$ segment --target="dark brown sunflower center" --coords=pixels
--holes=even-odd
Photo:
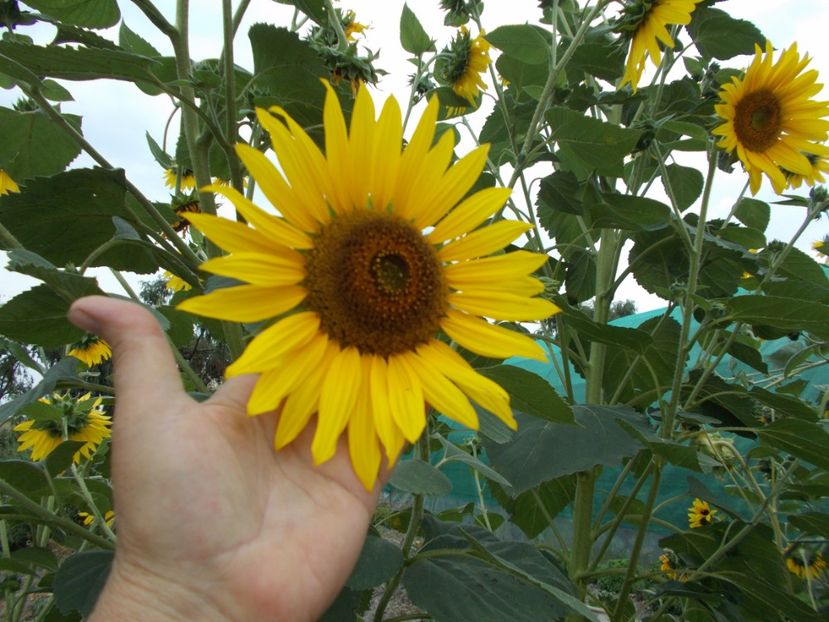
[[[782,124],[780,103],[777,97],[770,91],[757,91],[746,96],[736,105],[734,122],[735,132],[740,142],[751,151],[761,152],[773,146],[779,137]]]
[[[434,249],[412,225],[397,217],[384,213],[369,211],[360,211],[338,217],[320,231],[307,258],[307,277],[303,285],[309,292],[307,303],[310,309],[319,314],[323,331],[343,347],[354,346],[361,352],[386,356],[411,350],[435,336],[446,310],[448,290],[443,274],[443,269]]]

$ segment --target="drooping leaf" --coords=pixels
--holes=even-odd
[[[403,563],[403,556],[400,548],[389,541],[375,535],[369,535],[364,542],[359,558],[346,584],[350,589],[359,591],[372,588],[389,580],[399,569]]]
[[[762,201],[750,198],[742,198],[738,204],[735,215],[741,222],[747,226],[758,230],[764,232],[768,226],[770,218],[770,208],[768,204]]]
[[[507,25],[501,26],[486,34],[486,39],[495,47],[499,49],[505,54],[530,64],[546,63],[550,52],[550,34],[538,26],[527,24],[521,25]]]
[[[702,7],[698,6],[694,11],[692,19],[688,29],[695,44],[704,57],[725,60],[741,54],[753,54],[756,45],[763,46],[766,39],[753,23],[744,20],[733,18],[724,11],[708,7]]]
[[[116,0],[26,0],[26,4],[62,22],[81,27],[99,29],[116,25],[120,18],[120,12]]]
[[[0,143],[0,167],[19,183],[37,176],[48,176],[61,172],[80,152],[80,147],[48,118],[45,114],[39,111],[22,112],[0,107],[0,135],[3,139]],[[81,118],[74,115],[63,115],[69,124],[80,130]]]
[[[691,206],[702,193],[704,182],[703,174],[698,170],[694,168],[682,166],[674,163],[666,166],[667,178],[667,182],[663,175],[662,182],[667,194],[669,186],[673,194],[681,211]]]
[[[49,486],[43,469],[37,464],[25,460],[7,459],[0,461],[0,477],[8,484],[31,499],[39,502],[42,494],[49,494]]]
[[[94,294],[103,294],[94,278],[86,277],[75,272],[63,271],[35,253],[24,249],[14,249],[8,253],[9,262],[6,269],[34,277],[44,282],[57,294],[66,301],[70,303],[83,296]]]
[[[733,320],[745,322],[754,325],[764,325],[788,331],[806,330],[814,333],[824,339],[829,339],[829,305],[803,300],[798,300],[797,304],[792,304],[791,299],[774,296],[745,295],[732,298],[725,303]]]
[[[500,445],[484,443],[494,468],[511,482],[514,494],[519,494],[544,482],[591,468],[597,465],[616,465],[624,458],[632,456],[642,448],[641,442],[631,437],[616,421],[620,417],[632,422],[640,421],[640,415],[625,407],[609,407],[586,405],[573,407],[577,425],[564,425],[521,414],[517,415],[519,427],[512,440]]]
[[[17,414],[20,410],[53,390],[59,381],[71,379],[76,379],[80,361],[73,357],[65,357],[47,370],[40,382],[27,392],[13,400],[0,404],[0,423]]]
[[[90,614],[105,583],[111,569],[114,551],[95,550],[76,553],[64,560],[55,576],[54,593],[56,603],[62,613],[68,613],[72,610],[77,610],[85,617]]]
[[[478,369],[478,372],[494,381],[504,388],[510,396],[512,407],[517,410],[551,422],[570,424],[574,423],[572,407],[559,396],[548,382],[536,374],[524,369],[510,365],[499,365],[501,366]]]
[[[648,230],[655,230],[663,228],[670,221],[670,209],[667,205],[653,199],[616,193],[602,193],[599,201],[591,201],[587,206],[591,214],[593,225],[597,227],[621,229],[637,231]]]
[[[404,460],[398,463],[389,479],[389,483],[397,489],[414,494],[445,495],[452,491],[452,481],[437,468],[425,461],[412,459],[414,460]]]
[[[829,469],[829,453],[826,449],[829,445],[829,433],[820,424],[799,419],[785,418],[776,421],[756,431],[763,443],[773,447],[787,452],[794,456],[823,469]]]
[[[14,340],[41,346],[56,346],[70,343],[80,340],[85,333],[68,322],[66,315],[71,303],[58,295],[48,285],[42,284],[21,293],[0,307],[0,334]],[[96,287],[90,294],[99,292]]]
[[[626,129],[610,123],[587,117],[580,113],[563,107],[553,107],[544,114],[551,128],[551,139],[556,141],[559,147],[561,159],[580,177],[574,166],[603,175],[622,177],[624,173],[623,164],[624,159],[634,148],[641,134],[640,130]]]
[[[583,213],[580,194],[580,188],[578,180],[573,174],[567,171],[557,171],[542,179],[539,188],[537,199],[540,210],[543,203],[545,209],[552,210],[559,210],[579,215]]]
[[[576,475],[570,475],[545,482],[536,487],[522,493],[513,499],[509,495],[503,488],[490,484],[493,494],[501,506],[510,513],[509,520],[517,526],[530,538],[535,538],[550,526],[550,519],[554,518],[574,500],[576,484]]]

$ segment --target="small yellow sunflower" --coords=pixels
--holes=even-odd
[[[194,189],[196,184],[194,175],[192,171],[188,169],[181,169],[181,177],[179,185],[179,191],[184,192]],[[166,186],[171,189],[175,189],[179,174],[179,168],[172,168],[170,169],[166,169],[164,175]]]
[[[711,509],[708,503],[698,498],[695,498],[688,512],[689,528],[700,528],[709,525],[713,523],[713,516],[717,510]]]
[[[688,582],[688,575],[685,573],[681,573],[677,572],[674,561],[669,553],[665,553],[659,556],[660,563],[660,571],[664,573],[669,579],[682,582]]]
[[[488,89],[481,76],[487,71],[491,60],[489,54],[490,44],[484,37],[482,33],[473,39],[465,26],[460,28],[457,35],[449,47],[444,50],[435,71],[442,83],[450,85],[454,93],[473,104],[481,91]]]
[[[810,185],[819,179],[820,172],[825,169],[816,169],[809,157],[820,159],[829,156],[829,148],[820,143],[826,140],[829,129],[829,121],[823,118],[829,115],[829,102],[811,100],[823,87],[816,81],[819,73],[815,70],[804,71],[810,60],[808,56],[798,55],[796,43],[781,53],[777,62],[773,64],[773,47],[767,40],[765,54],[758,45],[755,49],[755,57],[742,79],[735,77],[719,91],[722,102],[714,107],[724,123],[713,130],[713,134],[723,137],[717,145],[729,152],[735,151],[749,174],[751,191],[755,195],[761,186],[762,173],[767,176],[778,194],[783,192],[793,175]]]
[[[109,359],[112,353],[109,344],[104,340],[96,336],[88,336],[80,342],[74,345],[67,354],[78,359],[89,367],[99,364]]]
[[[40,421],[26,420],[14,427],[14,431],[21,432],[18,438],[19,445],[17,451],[22,452],[31,449],[31,460],[38,461],[46,458],[65,440],[82,441],[86,443],[73,455],[73,462],[78,463],[81,457],[89,459],[105,439],[110,437],[111,418],[99,407],[103,399],[99,397],[90,404],[84,403],[91,399],[91,394],[88,393],[76,399],[72,397],[55,393],[51,398],[40,398],[41,402],[55,406],[62,411],[62,417],[58,420],[50,420]]]
[[[165,284],[166,288],[174,292],[187,291],[193,287],[188,282],[166,270],[163,275],[166,281]]]
[[[79,512],[77,517],[81,518],[84,526],[91,526],[94,522],[95,518],[92,514],[85,512]],[[108,510],[104,515],[104,521],[107,526],[111,528],[114,523],[115,518],[115,514],[113,510]]]
[[[344,32],[348,41],[353,41],[356,39],[355,35],[363,33],[368,27],[368,26],[356,21],[356,14],[351,10],[347,10],[343,19]]]
[[[803,153],[809,162],[811,169],[810,173],[806,175],[799,175],[783,169],[788,181],[789,188],[799,188],[804,182],[808,186],[813,186],[816,184],[825,182],[824,173],[829,173],[829,159],[808,153]]]
[[[659,42],[670,48],[674,48],[675,44],[666,26],[673,25],[686,25],[690,23],[692,14],[700,0],[644,0],[628,6],[627,12],[636,15],[633,19],[628,18],[628,27],[632,32],[630,46],[624,74],[618,88],[622,88],[629,83],[635,93],[644,70],[647,58],[650,57],[654,65],[658,66],[661,61],[661,51]]]
[[[19,186],[5,170],[0,169],[0,197],[10,193],[19,193],[20,191]]]
[[[828,566],[821,553],[812,554],[802,551],[798,551],[793,554],[786,557],[786,565],[789,571],[800,578],[805,579],[810,581],[819,578]]]
[[[261,125],[269,132],[280,170],[262,152],[240,143],[235,150],[265,195],[285,218],[269,215],[232,188],[213,186],[207,190],[227,196],[249,225],[205,214],[186,215],[190,222],[230,255],[208,260],[201,269],[247,283],[185,300],[178,308],[205,316],[241,322],[276,321],[254,338],[227,374],[261,373],[246,408],[251,416],[282,408],[274,439],[277,450],[292,442],[317,412],[317,427],[311,450],[316,465],[333,457],[339,436],[347,430],[353,468],[368,490],[374,486],[381,460],[381,445],[393,464],[406,441],[415,442],[425,427],[425,402],[451,418],[474,429],[479,423],[469,398],[516,428],[506,391],[478,373],[440,338],[441,332],[473,352],[492,357],[526,356],[546,361],[542,348],[532,338],[489,323],[484,317],[511,321],[538,320],[557,312],[557,306],[536,296],[544,285],[530,274],[546,262],[546,256],[523,251],[492,255],[529,228],[527,224],[505,220],[480,228],[507,200],[510,189],[490,188],[466,196],[482,171],[489,146],[480,147],[450,166],[455,138],[447,131],[433,146],[438,110],[437,98],[432,99],[404,151],[398,101],[389,97],[376,121],[374,104],[365,86],[359,90],[348,131],[334,90],[329,85],[324,107],[325,153],[321,152],[302,128],[279,108],[256,111]]]

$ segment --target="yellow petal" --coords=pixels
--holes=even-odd
[[[307,291],[300,286],[292,285],[277,287],[264,287],[256,285],[241,285],[216,290],[205,295],[187,299],[178,305],[177,309],[206,317],[246,323],[259,321],[274,317],[295,307],[306,297]]]
[[[227,377],[248,373],[260,372],[276,367],[282,357],[288,353],[303,346],[311,340],[319,329],[320,321],[319,316],[312,312],[302,312],[287,317],[266,329],[252,340],[239,359],[227,368],[226,373]]]
[[[415,218],[415,225],[421,228],[432,225],[457,204],[476,182],[485,164],[489,149],[489,145],[485,144],[478,147],[455,163],[443,176],[434,188],[425,188],[426,192],[422,193],[423,201],[420,207],[413,208],[412,213]]]
[[[507,220],[503,220],[475,231],[442,247],[437,253],[442,261],[457,261],[486,256],[503,248],[521,234],[532,228],[532,224]]]
[[[340,182],[334,184],[333,190],[334,196],[329,200],[332,207],[337,213],[346,213],[352,211],[354,207],[351,200],[352,195],[349,187],[350,173],[350,157],[347,133],[345,122],[341,107],[336,93],[328,81],[324,81],[326,92],[323,115],[324,115],[325,141],[326,160],[331,177]]]
[[[390,356],[387,363],[388,397],[393,418],[403,435],[410,443],[415,443],[425,427],[425,409],[421,387],[414,372],[410,368],[401,356]]]
[[[363,389],[361,384],[369,380],[363,378],[359,351],[353,347],[348,347],[336,355],[330,365],[321,387],[317,427],[311,449],[315,465],[323,464],[335,454],[338,438],[345,428],[353,412],[358,397]]]
[[[320,363],[294,391],[290,393],[283,406],[274,436],[274,445],[277,450],[285,446],[294,440],[306,426],[312,415],[318,408],[321,383],[333,359],[340,351],[334,342],[329,342],[328,347]]]
[[[483,356],[498,358],[508,358],[514,356],[521,356],[541,361],[547,363],[547,357],[539,344],[528,336],[499,326],[493,325],[482,319],[455,311],[450,309],[441,323],[441,327],[449,337],[467,349]]]
[[[427,236],[430,243],[437,244],[459,236],[474,229],[500,209],[511,194],[511,190],[507,188],[490,188],[479,191],[466,199],[445,216]]]
[[[237,154],[271,204],[291,223],[302,230],[313,233],[319,229],[319,224],[306,209],[294,191],[283,178],[281,174],[263,153],[247,145],[239,143],[235,148]]]
[[[214,243],[226,251],[231,252],[255,252],[268,254],[282,247],[276,245],[264,235],[242,223],[207,214],[195,213],[187,213],[182,216],[187,220]]]
[[[413,161],[408,165],[404,154],[399,173],[401,181],[395,189],[392,200],[394,212],[403,218],[409,220],[415,218],[418,211],[425,209],[422,201],[424,189],[437,183],[449,164],[454,148],[454,133],[446,130],[440,137],[436,145],[419,161]]]
[[[263,211],[231,186],[209,185],[202,190],[220,194],[232,201],[237,211],[251,224],[255,227],[256,231],[276,244],[297,249],[308,249],[313,248],[314,244],[310,237],[302,231],[284,220]],[[253,150],[261,156],[260,152]]]
[[[404,439],[401,432],[394,422],[389,403],[390,402],[387,363],[381,356],[371,356],[370,385],[372,409],[377,433],[386,451],[387,459],[390,467],[395,462],[401,451],[404,444]]]
[[[500,293],[506,293],[526,297],[534,296],[544,291],[544,284],[536,278],[531,276],[521,276],[512,278],[507,281],[497,281],[483,282],[479,280],[474,281],[453,277],[447,279],[447,284],[454,289],[475,296],[496,296]]]
[[[280,402],[303,381],[319,364],[328,347],[328,339],[323,333],[317,333],[307,344],[290,355],[290,360],[285,360],[283,365],[278,366],[263,373],[255,385],[247,404],[247,415],[256,415],[276,409]]]
[[[478,417],[466,396],[438,370],[430,366],[416,354],[405,355],[407,362],[415,372],[422,387],[425,399],[431,406],[446,416],[471,429],[478,430]]]
[[[210,273],[233,278],[255,285],[270,286],[292,285],[301,282],[305,277],[304,259],[296,251],[285,250],[295,254],[296,258],[287,259],[286,257],[256,253],[237,253],[227,256],[213,258],[202,264],[199,269]]]
[[[402,125],[400,109],[395,97],[389,97],[386,101],[377,124],[372,156],[371,167],[373,172],[372,195],[372,205],[374,210],[385,210],[392,198],[393,191],[396,185],[402,145]]]
[[[544,319],[559,311],[558,307],[551,302],[540,298],[531,298],[505,293],[500,293],[495,296],[475,296],[465,293],[450,293],[448,297],[449,303],[455,307],[472,314],[489,317],[495,319],[513,321],[527,321]]]
[[[364,209],[368,204],[368,197],[372,188],[374,171],[367,167],[371,160],[374,141],[375,121],[375,112],[373,102],[367,87],[362,86],[358,92],[352,113],[349,135],[349,149],[351,157],[350,179],[349,184],[352,190],[352,203],[356,209]]]
[[[528,275],[533,272],[546,262],[548,258],[543,254],[524,251],[516,251],[511,253],[453,264],[445,267],[445,273],[448,279],[457,279],[467,283],[489,283],[501,281],[506,281]]]
[[[372,363],[370,357],[364,356],[362,360],[362,376],[361,391],[348,425],[348,434],[349,452],[355,473],[368,491],[372,490],[376,482],[381,460],[380,448],[374,422],[372,408],[370,376]]]

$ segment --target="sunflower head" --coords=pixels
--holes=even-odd
[[[793,548],[787,552],[785,557],[787,569],[793,574],[800,578],[810,581],[817,579],[823,574],[827,567],[827,563],[820,552],[813,552],[798,548]]]
[[[615,30],[623,35],[622,42],[630,46],[624,74],[618,88],[622,88],[629,83],[635,94],[647,61],[649,57],[655,66],[660,64],[662,55],[660,44],[672,49],[676,45],[668,30],[668,25],[689,25],[694,8],[702,0],[636,0],[632,2],[626,2],[620,15],[615,24]]]
[[[18,185],[10,175],[0,167],[0,196],[12,193],[19,193],[20,189]]]
[[[190,290],[192,287],[188,282],[168,271],[166,271],[162,274],[165,280],[165,287],[173,292],[186,291]]]
[[[201,213],[200,202],[198,198],[197,193],[194,191],[186,195],[177,195],[173,197],[171,204],[172,209],[177,217],[177,220],[171,224],[172,229],[179,233],[186,231],[189,225],[189,221],[184,216],[193,213]]]
[[[50,398],[41,398],[39,402],[48,407],[46,411],[41,410],[36,419],[27,419],[14,427],[14,431],[18,432],[19,452],[31,450],[32,460],[37,461],[44,459],[65,440],[82,441],[86,443],[73,455],[73,462],[78,463],[82,457],[86,459],[90,458],[105,439],[110,437],[111,418],[106,415],[101,407],[102,397],[93,399],[89,393],[77,398],[67,394],[54,393]]]
[[[713,523],[713,517],[717,510],[711,509],[708,503],[698,498],[695,498],[688,512],[689,528],[700,528],[709,525]]]
[[[178,182],[179,191],[184,192],[195,189],[196,184],[194,175],[191,169],[176,167],[165,169],[164,177],[166,186],[171,189],[175,189]]]
[[[78,517],[81,519],[84,526],[90,526],[94,523],[95,519],[94,515],[86,512],[78,512]],[[115,518],[115,514],[113,510],[109,510],[105,512],[103,517],[105,522],[107,526],[111,528],[114,523]]]
[[[451,87],[454,92],[474,105],[479,93],[487,87],[481,76],[487,69],[491,61],[489,54],[490,44],[483,36],[483,32],[473,39],[465,26],[459,29],[455,38],[441,53],[435,66],[435,77],[440,83]]]
[[[825,182],[824,173],[829,173],[829,158],[806,152],[802,153],[808,161],[811,168],[810,173],[805,175],[794,173],[783,168],[783,171],[786,176],[788,182],[788,186],[795,189],[800,187],[804,182],[808,186],[813,186],[816,184]]]
[[[260,123],[270,135],[279,169],[261,152],[246,145],[237,146],[238,155],[280,217],[262,210],[231,187],[208,188],[230,199],[247,224],[203,214],[187,214],[189,222],[230,254],[207,261],[202,270],[244,283],[185,300],[178,308],[211,317],[248,323],[270,321],[228,370],[228,375],[260,373],[246,409],[251,416],[282,408],[274,439],[278,450],[294,440],[316,412],[317,424],[311,451],[318,465],[334,455],[339,437],[346,433],[355,471],[367,489],[375,485],[383,447],[388,461],[393,464],[406,441],[414,442],[425,428],[425,404],[474,429],[479,424],[471,400],[516,427],[506,391],[477,372],[445,342],[449,339],[480,355],[502,357],[521,355],[546,360],[542,349],[529,337],[489,323],[485,318],[516,321],[543,319],[558,310],[550,301],[535,297],[545,286],[531,274],[545,263],[547,256],[526,252],[498,253],[529,228],[526,224],[506,221],[480,226],[503,207],[510,190],[493,187],[469,194],[486,161],[486,145],[451,164],[455,136],[449,131],[434,142],[439,103],[433,97],[404,150],[400,107],[394,98],[387,99],[378,118],[369,91],[360,87],[348,127],[335,92],[326,84],[324,153],[292,118],[279,108],[257,111]]]
[[[352,9],[345,12],[342,20],[344,31],[348,40],[353,42],[356,38],[355,35],[360,34],[369,28],[368,26],[357,21],[355,12]]]
[[[88,335],[81,341],[73,345],[68,354],[78,359],[89,367],[100,364],[110,358],[112,353],[109,344],[104,340],[94,335]]]
[[[757,45],[754,59],[742,78],[733,77],[731,83],[723,86],[720,92],[721,103],[714,107],[723,123],[712,131],[721,138],[717,145],[729,153],[736,153],[749,175],[751,191],[755,194],[760,188],[762,175],[767,175],[776,193],[782,193],[791,181],[810,185],[823,180],[821,173],[825,171],[822,159],[829,156],[829,148],[822,144],[829,134],[829,103],[812,99],[822,88],[816,70],[804,71],[810,59],[798,53],[796,44],[782,51],[777,61],[773,62],[773,47],[767,40],[765,52]]]
[[[660,571],[664,573],[670,580],[685,582],[689,581],[687,573],[681,573],[677,571],[677,562],[676,555],[672,552],[669,551],[659,556],[660,566]]]

